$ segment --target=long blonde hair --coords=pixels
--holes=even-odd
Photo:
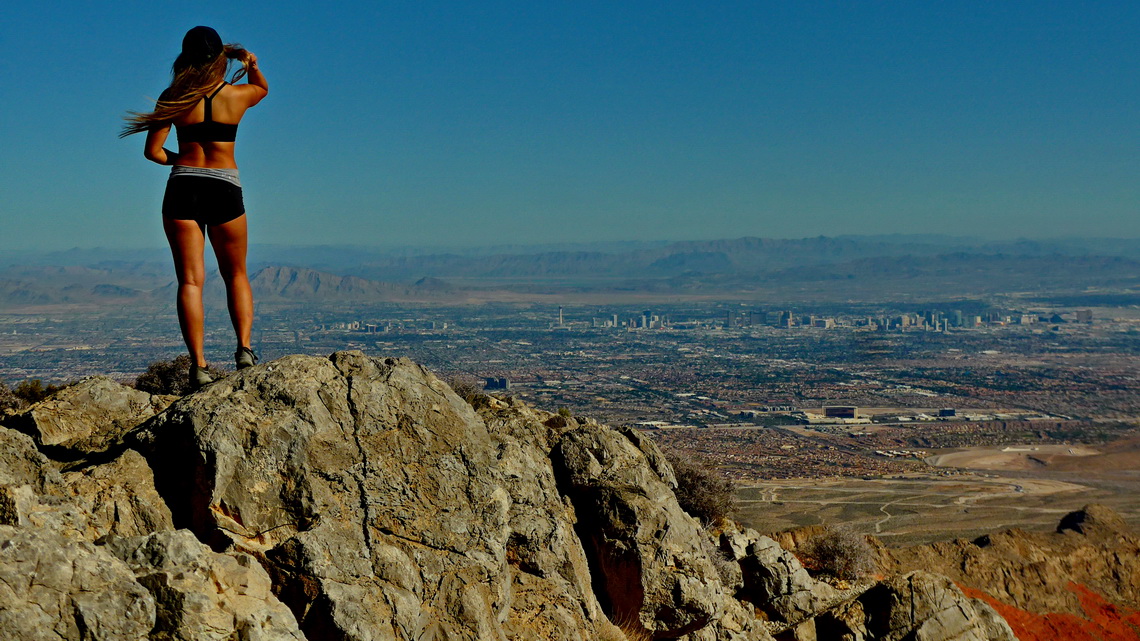
[[[182,113],[192,108],[213,89],[223,82],[230,69],[231,61],[241,62],[241,68],[236,70],[229,82],[233,83],[245,76],[250,54],[237,43],[224,45],[223,51],[211,60],[198,64],[191,63],[185,54],[180,54],[172,66],[172,80],[170,86],[163,91],[152,112],[144,113],[130,111],[124,118],[127,122],[119,134],[120,138],[147,131],[156,125],[165,125]]]

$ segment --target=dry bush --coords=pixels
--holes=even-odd
[[[854,581],[877,571],[878,567],[875,551],[864,536],[847,527],[824,525],[821,532],[808,539],[796,549],[796,554],[807,568],[819,574],[827,575],[843,580]]]
[[[677,480],[676,496],[681,508],[707,525],[728,517],[737,510],[735,483],[725,477],[709,463],[677,450],[668,450],[664,453],[672,468]]]
[[[481,384],[474,377],[463,375],[455,375],[444,378],[444,381],[456,394],[469,404],[474,406],[476,402],[485,395]]]
[[[189,371],[192,361],[189,355],[183,354],[169,361],[156,361],[150,364],[146,371],[135,380],[134,387],[138,390],[153,394],[174,395],[183,396],[193,391],[189,382]],[[226,377],[226,371],[213,366],[207,366],[207,372],[216,380]]]
[[[599,625],[597,629],[597,637],[596,641],[652,641],[652,634],[637,623],[632,621],[620,621],[616,624],[604,619]]]
[[[722,549],[714,539],[714,534],[707,529],[703,533],[702,541],[702,548],[706,555],[712,563],[721,581],[722,585],[729,586],[740,580],[741,569],[739,563],[729,553]]]
[[[0,413],[6,413],[22,409],[23,403],[3,381],[0,381]]]

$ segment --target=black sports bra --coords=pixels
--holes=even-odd
[[[176,127],[178,143],[229,142],[235,142],[238,125],[215,122],[212,118],[212,100],[227,83],[223,83],[213,94],[205,97],[204,114],[204,121],[180,127]]]

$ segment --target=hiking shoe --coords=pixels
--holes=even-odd
[[[257,364],[258,358],[250,347],[239,347],[234,355],[235,359],[236,367],[239,370],[247,368]]]
[[[189,372],[189,386],[192,391],[195,391],[210,383],[214,382],[214,380],[205,367],[200,367],[196,365],[191,365]]]

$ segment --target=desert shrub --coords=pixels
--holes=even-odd
[[[704,523],[713,523],[728,517],[736,511],[736,488],[733,482],[722,475],[717,469],[707,462],[676,450],[667,450],[665,455],[673,470],[677,480],[676,495],[681,508]]]
[[[741,571],[739,563],[716,542],[717,536],[714,532],[706,529],[701,538],[702,549],[713,565],[723,585],[728,586],[736,584],[740,580]]]
[[[447,377],[444,381],[459,396],[469,404],[474,405],[477,400],[484,395],[482,387],[478,380],[469,376],[457,375]]]
[[[20,409],[23,403],[3,381],[0,381],[0,413],[5,413]]]
[[[183,354],[169,361],[156,361],[150,364],[145,372],[135,380],[134,387],[138,390],[153,394],[176,395],[185,395],[192,391],[188,379],[188,374],[192,361],[189,355]],[[206,369],[215,380],[225,377],[226,372],[219,368],[210,366]]]
[[[12,391],[15,397],[24,403],[29,404],[33,404],[45,399],[58,391],[68,386],[65,384],[44,384],[41,379],[29,379],[19,382]]]
[[[597,627],[597,641],[652,641],[652,634],[643,628],[632,616],[628,621],[620,620],[616,623],[603,619]]]
[[[843,580],[854,581],[878,570],[875,551],[864,536],[846,527],[825,525],[819,533],[806,540],[795,552],[807,568],[819,574],[827,575]]]
[[[570,409],[566,407],[559,407],[557,411],[558,415],[564,418],[572,418],[572,413]]]

